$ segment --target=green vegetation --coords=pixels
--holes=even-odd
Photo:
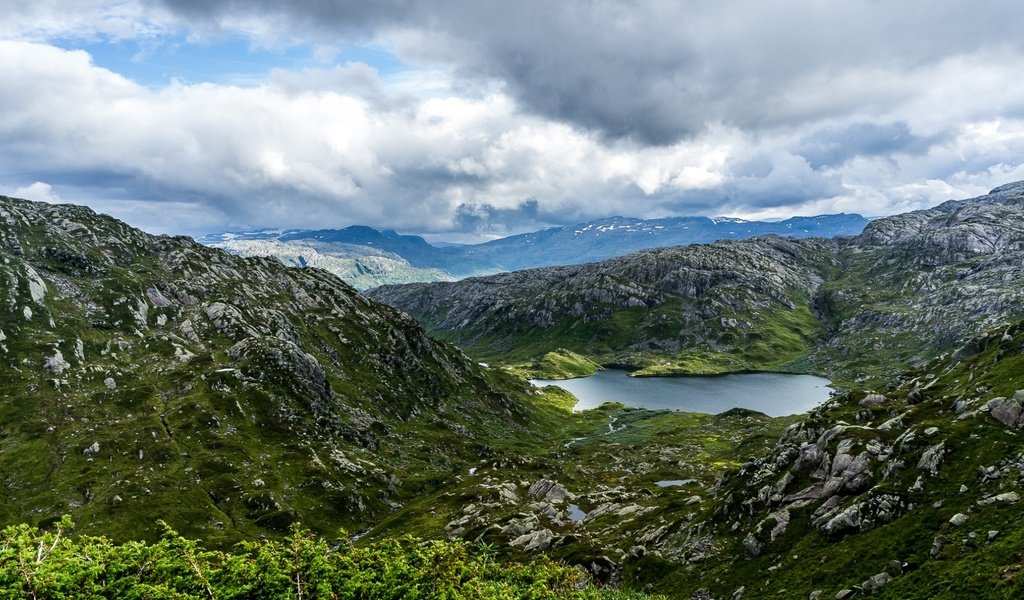
[[[152,598],[239,600],[405,598],[439,599],[530,598],[558,598],[628,600],[648,597],[595,587],[584,571],[543,559],[512,564],[499,560],[490,546],[454,541],[422,541],[409,537],[395,538],[360,548],[342,538],[331,543],[295,526],[284,539],[241,543],[231,551],[209,550],[167,528],[162,538],[155,543],[131,542],[118,545],[103,537],[69,537],[72,521],[67,515],[51,532],[22,525],[0,531],[0,596],[11,598]]]
[[[960,348],[954,343],[983,321],[957,321],[950,316],[1009,315],[1020,309],[1017,255],[955,258],[914,271],[909,249],[854,251],[831,264],[824,257],[835,245],[768,240],[744,243],[740,258],[722,267],[731,245],[642,255],[636,270],[592,278],[592,288],[567,285],[558,301],[506,306],[518,321],[487,314],[461,331],[475,356],[520,366],[483,368],[450,344],[433,341],[410,317],[360,296],[326,272],[225,255],[180,238],[152,237],[84,209],[4,200],[0,219],[0,525],[14,525],[0,534],[0,597],[258,598],[262,597],[631,598],[614,586],[687,598],[833,597],[885,572],[880,598],[1014,598],[1022,596],[1024,448],[1016,416],[1024,387],[1024,323],[1000,326]],[[521,376],[569,377],[591,374],[600,364],[630,364],[642,375],[758,370],[824,371],[847,364],[846,392],[806,415],[778,419],[742,409],[714,415],[639,410],[612,403],[576,414],[574,397],[561,389],[529,387]],[[636,282],[643,273],[662,279],[645,290]]]
[[[591,376],[603,367],[599,364],[580,354],[561,348],[554,351],[546,353],[539,360],[529,363],[508,366],[509,371],[528,379],[538,379],[557,380]]]

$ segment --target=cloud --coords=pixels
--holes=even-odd
[[[16,188],[9,195],[13,197],[37,201],[52,203],[61,203],[61,198],[50,185],[44,182],[37,181],[29,185]]]
[[[984,9],[938,0],[926,12],[908,4],[774,2],[682,3],[665,0],[524,2],[387,0],[380,2],[139,0],[19,3],[0,1],[9,18],[0,25],[0,186],[13,191],[47,181],[68,201],[88,202],[134,223],[169,232],[252,226],[323,227],[358,223],[418,232],[510,232],[615,215],[723,214],[748,217],[779,217],[844,210],[880,215],[973,195],[1024,175],[1024,81],[1017,73],[1024,49],[1015,29],[1024,5],[996,0]],[[175,82],[151,88],[95,64],[87,51],[58,49],[53,40],[81,40],[194,43],[234,36],[270,49],[306,45],[317,68],[277,68],[245,85]],[[366,43],[398,54],[399,73],[355,61],[330,64],[351,43]],[[154,206],[167,218],[146,217]]]
[[[857,156],[884,156],[896,153],[920,154],[927,151],[931,146],[943,140],[942,135],[918,136],[913,134],[908,124],[904,122],[882,123],[863,122],[851,124],[841,128],[831,127],[817,130],[802,140],[796,151],[808,160],[811,167],[816,169],[825,166],[836,167]]]
[[[708,2],[659,0],[592,2],[586,0],[501,2],[496,0],[385,1],[381,2],[298,0],[266,0],[215,2],[164,0],[166,11],[200,26],[242,30],[265,42],[300,37],[330,40],[338,37],[385,40],[410,60],[450,63],[467,79],[495,78],[525,110],[614,137],[631,137],[645,143],[668,144],[696,134],[715,123],[758,131],[847,116],[870,107],[882,113],[922,92],[903,76],[954,59],[997,49],[1020,58],[1024,43],[1015,26],[1024,16],[1024,5],[1012,0],[996,0],[981,8],[953,0],[938,0],[922,11],[917,5],[874,2],[810,3],[803,0]]]

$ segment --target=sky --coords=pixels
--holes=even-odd
[[[1024,179],[1024,61],[1024,2],[1014,1],[748,0],[374,0],[0,0],[0,194],[45,201],[85,204],[154,233],[194,234],[268,227],[327,228],[361,224],[455,241],[470,241],[617,215],[645,217],[700,215],[766,219],[839,212],[879,216],[934,206],[948,199],[978,196],[1003,183]]]

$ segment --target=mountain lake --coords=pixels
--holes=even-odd
[[[606,402],[619,402],[627,406],[655,410],[664,409],[715,414],[734,408],[743,408],[758,411],[774,417],[803,413],[828,400],[831,392],[828,379],[811,375],[772,373],[743,373],[709,376],[630,377],[627,370],[607,369],[588,377],[564,380],[530,380],[536,386],[554,385],[569,391],[580,400],[573,409],[578,411],[597,407]]]

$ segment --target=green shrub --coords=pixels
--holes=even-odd
[[[594,587],[584,571],[542,558],[528,564],[497,561],[492,547],[457,541],[422,541],[411,537],[391,538],[360,548],[343,539],[330,543],[296,526],[285,539],[242,542],[231,552],[211,551],[165,527],[165,534],[157,543],[133,542],[114,544],[104,537],[68,537],[74,525],[68,516],[47,532],[27,525],[9,527],[0,532],[0,598],[62,599],[67,598],[183,599],[227,600],[232,599],[343,599],[584,598],[637,598],[642,597]]]

